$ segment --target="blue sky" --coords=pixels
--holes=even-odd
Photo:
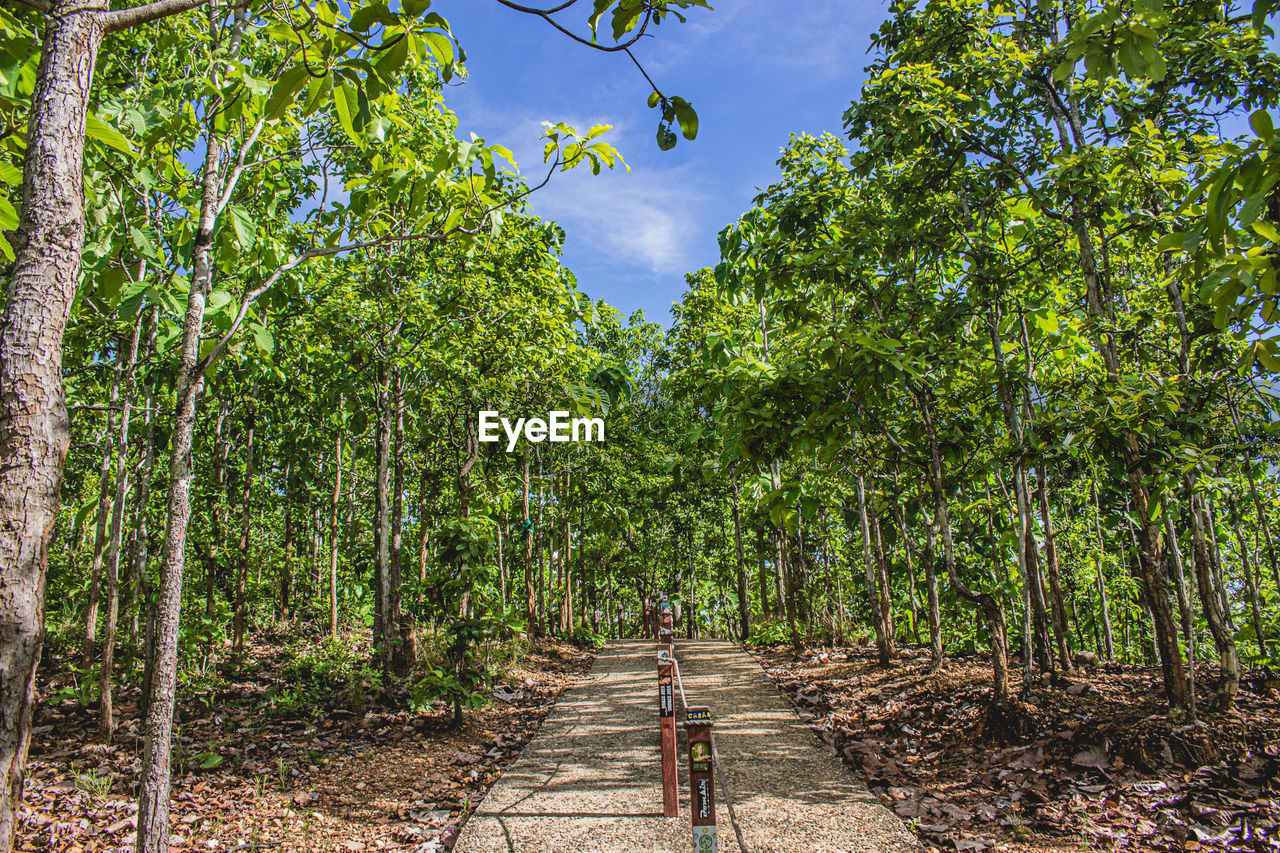
[[[646,108],[647,85],[626,56],[599,53],[573,43],[537,18],[506,9],[493,0],[436,0],[432,8],[449,19],[468,56],[469,79],[446,92],[447,104],[459,115],[461,134],[473,133],[514,150],[525,176],[541,180],[540,121],[565,121],[583,130],[596,123],[615,126],[609,137],[632,168],[594,176],[585,168],[558,176],[532,199],[537,214],[560,222],[568,234],[564,261],[577,274],[581,289],[628,312],[643,308],[649,319],[670,324],[670,305],[681,298],[684,274],[717,261],[717,232],[747,209],[756,192],[776,179],[778,154],[792,133],[841,132],[841,113],[860,90],[870,36],[887,14],[887,3],[815,0],[712,0],[715,11],[692,9],[687,25],[672,21],[652,31],[657,35],[636,46],[636,55],[665,92],[686,97],[699,112],[700,132],[696,142],[681,141],[674,151],[659,152],[654,139],[658,112]],[[582,31],[589,3],[584,1],[561,17]]]

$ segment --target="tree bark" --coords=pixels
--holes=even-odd
[[[35,674],[43,636],[43,603],[48,541],[56,520],[64,461],[69,444],[69,424],[61,377],[62,337],[78,287],[84,236],[82,157],[90,87],[103,30],[98,17],[107,5],[106,0],[59,0],[45,17],[42,50],[28,120],[20,221],[12,242],[16,257],[7,284],[4,318],[0,333],[0,487],[0,774],[0,852],[12,849],[29,745]]]
[[[860,518],[863,547],[864,569],[868,607],[875,633],[879,665],[883,667],[890,666],[892,659],[891,639],[882,618],[882,613],[876,590],[878,573],[875,562],[874,547],[865,491],[864,478],[859,474],[857,482],[858,509]]]
[[[338,561],[339,537],[338,510],[342,486],[342,466],[343,422],[340,420],[334,444],[334,487],[331,495],[329,521],[329,553],[328,596],[329,632],[330,636],[336,635],[338,622]],[[345,395],[340,391],[337,407],[340,419],[343,415]]]
[[[539,639],[542,635],[542,627],[539,615],[533,572],[533,556],[534,534],[533,525],[530,513],[530,460],[527,446],[523,455],[523,480],[522,503],[523,510],[522,535],[524,562],[524,585],[527,622],[531,636]]]
[[[171,740],[177,681],[178,646],[186,536],[190,518],[190,489],[193,476],[191,453],[196,422],[196,403],[203,385],[199,354],[205,306],[213,279],[212,247],[219,187],[219,141],[207,133],[202,178],[201,208],[192,250],[192,275],[180,344],[174,420],[170,447],[166,526],[157,595],[154,604],[153,641],[145,722],[145,740],[140,776],[136,853],[168,853]]]
[[[941,630],[940,607],[935,561],[939,527],[935,524],[930,524],[926,533],[926,545],[921,559],[925,572],[930,643],[930,673],[940,670],[943,658],[943,647]]]
[[[282,549],[283,553],[283,563],[279,581],[279,610],[282,620],[288,620],[290,612],[290,602],[292,587],[292,562],[294,542],[294,517],[290,500],[292,464],[287,461],[284,476],[284,517]]]
[[[891,590],[886,552],[883,541],[880,514],[875,514],[871,516],[872,535],[875,547],[876,567],[874,599],[879,623],[883,626],[884,634],[887,640],[889,660],[896,656],[896,639],[891,608]],[[888,667],[888,661],[881,664]]]
[[[155,408],[155,382],[148,382],[144,414],[146,437],[136,478],[135,509],[136,522],[133,534],[128,575],[130,594],[130,642],[136,647],[138,641],[141,597],[143,588],[148,584],[149,560],[149,507],[156,450],[156,426],[158,418]],[[146,352],[155,352],[159,321],[159,307],[152,307]]]
[[[740,514],[740,486],[735,472],[731,475],[732,487],[732,513],[734,528],[736,567],[736,588],[738,603],[741,642],[746,642],[750,633],[750,604],[748,595]]]
[[[225,398],[219,401],[219,409],[214,426],[214,444],[212,464],[213,486],[210,498],[211,504],[211,541],[206,552],[205,565],[205,617],[212,620],[216,611],[216,594],[217,568],[222,557],[225,534],[223,527],[223,509],[229,486],[226,475],[230,445],[226,424],[231,409]]]
[[[755,528],[756,532],[757,582],[761,603],[761,609],[762,617],[767,621],[772,613],[768,592],[768,576],[766,562],[764,527],[763,519],[757,515]]]
[[[405,467],[404,448],[404,425],[405,403],[403,379],[400,369],[393,370],[392,393],[394,420],[392,443],[393,485],[390,520],[388,609],[392,625],[397,626],[397,640],[393,646],[392,664],[396,672],[405,672],[412,662],[413,626],[404,616],[401,598],[403,583],[402,573],[403,535],[403,502]]]
[[[101,582],[112,502],[111,478],[113,457],[117,441],[115,412],[118,402],[126,352],[118,346],[118,352],[107,402],[107,415],[103,435],[102,455],[99,473],[99,497],[95,520],[94,546],[93,551],[81,657],[82,665],[86,669],[91,665],[94,655],[101,600]]]
[[[1103,627],[1104,659],[1108,661],[1115,661],[1115,646],[1111,622],[1104,567],[1105,545],[1101,523],[1101,514],[1099,494],[1095,483],[1091,483],[1095,507],[1095,528],[1098,545],[1098,557],[1096,571],[1096,584],[1099,597],[1101,620]]]
[[[1165,531],[1169,541],[1168,547],[1174,572],[1175,589],[1182,625],[1184,639],[1187,649],[1187,664],[1189,700],[1188,710],[1190,723],[1195,723],[1197,718],[1197,710],[1195,686],[1195,664],[1196,660],[1194,618],[1191,599],[1188,590],[1179,543],[1171,514],[1166,510],[1165,517]]]
[[[1234,637],[1227,623],[1222,607],[1222,598],[1211,568],[1208,544],[1205,533],[1206,525],[1213,523],[1207,519],[1202,497],[1195,492],[1192,479],[1188,478],[1186,483],[1192,515],[1193,555],[1197,585],[1201,600],[1201,606],[1218,654],[1223,676],[1217,699],[1220,710],[1227,710],[1233,707],[1240,680],[1240,664]]]
[[[953,589],[962,597],[979,607],[987,620],[992,647],[993,683],[993,702],[998,707],[1008,706],[1011,699],[1009,684],[1006,618],[1003,608],[995,597],[988,593],[972,590],[961,579],[955,559],[951,528],[944,484],[941,454],[933,421],[931,406],[921,389],[912,389],[925,427],[929,444],[929,480],[934,499],[934,511],[933,526],[942,539],[944,564]]]
[[[561,556],[562,595],[560,609],[560,631],[566,635],[573,631],[573,605],[572,548],[570,533],[570,515],[568,502],[571,491],[571,470],[566,459],[562,492],[563,500],[563,546]]]
[[[128,491],[128,475],[127,454],[133,399],[136,388],[136,371],[145,313],[140,309],[133,328],[124,369],[124,385],[118,435],[115,440],[118,450],[116,458],[115,489],[108,547],[104,563],[107,585],[106,611],[104,624],[102,660],[99,675],[99,736],[105,745],[111,742],[115,729],[112,702],[114,657],[117,634],[119,606],[121,549],[126,495]]]
[[[247,603],[246,599],[248,566],[250,562],[250,528],[255,456],[254,439],[256,426],[257,388],[256,381],[251,388],[248,409],[245,418],[246,437],[245,442],[245,470],[241,490],[241,522],[236,559],[237,565],[233,622],[233,653],[238,656],[243,653]]]
[[[385,673],[393,671],[394,645],[398,631],[391,614],[390,531],[389,475],[392,428],[390,385],[384,369],[380,369],[375,400],[377,418],[375,452],[374,573],[374,612],[373,641]]]
[[[1044,467],[1042,463],[1037,469],[1037,489],[1039,508],[1044,533],[1046,562],[1053,620],[1054,636],[1060,663],[1064,671],[1071,671],[1072,664],[1068,625],[1062,588],[1057,547],[1057,538],[1053,531],[1052,520],[1047,494],[1048,490]]]
[[[1240,514],[1234,498],[1228,497],[1228,512],[1233,533],[1236,540],[1241,562],[1241,570],[1255,634],[1256,643],[1263,660],[1269,657],[1264,630],[1262,613],[1254,570],[1254,562],[1250,558],[1250,550],[1240,525]]]

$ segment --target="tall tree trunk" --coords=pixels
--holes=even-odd
[[[596,629],[595,615],[596,605],[594,589],[591,583],[592,579],[588,577],[586,567],[586,524],[589,494],[585,463],[580,475],[579,494],[578,560],[579,600],[582,609],[581,620],[584,627],[588,624],[588,611],[590,611],[593,630]]]
[[[1201,503],[1204,522],[1208,535],[1210,565],[1214,584],[1218,592],[1222,614],[1226,627],[1233,635],[1236,631],[1233,613],[1232,603],[1225,583],[1222,554],[1217,535],[1217,514],[1212,499],[1207,496],[1202,496]]]
[[[998,707],[1008,706],[1011,698],[1009,684],[1006,618],[999,600],[989,593],[971,590],[960,577],[954,555],[954,547],[944,484],[941,453],[933,421],[931,404],[923,390],[913,389],[919,412],[925,425],[929,446],[929,481],[934,499],[934,511],[933,526],[943,542],[943,558],[948,577],[953,588],[959,595],[979,607],[986,618],[992,645],[993,685],[993,702]]]
[[[393,373],[393,394],[394,420],[392,449],[393,477],[393,488],[391,499],[389,558],[389,597],[388,608],[392,624],[398,626],[398,641],[394,646],[392,663],[397,672],[404,672],[412,662],[410,651],[413,645],[413,625],[404,616],[401,599],[403,580],[402,574],[403,502],[405,466],[404,451],[404,426],[405,400],[402,374],[398,366]]]
[[[943,648],[941,628],[940,607],[935,560],[939,527],[936,523],[927,527],[925,548],[921,559],[925,573],[930,644],[930,673],[936,672],[940,669],[943,658]]]
[[[373,641],[384,672],[393,672],[394,644],[398,632],[391,613],[390,534],[390,459],[392,432],[390,385],[385,369],[380,367],[375,398],[377,413],[375,447],[374,576],[374,609]]]
[[[12,241],[16,257],[8,279],[0,341],[0,540],[0,774],[0,852],[12,850],[29,746],[35,675],[43,636],[43,603],[48,541],[56,520],[64,460],[69,444],[69,424],[62,384],[62,338],[78,286],[84,235],[82,158],[90,88],[103,31],[98,15],[107,8],[107,0],[57,0],[42,21],[43,42],[27,124],[22,203],[19,224]]]
[[[331,636],[336,635],[338,620],[338,561],[339,537],[338,510],[342,487],[342,456],[345,395],[340,391],[338,400],[339,426],[334,443],[334,486],[331,494],[328,530],[329,536],[328,607],[329,620],[328,631]]]
[[[113,671],[119,609],[121,549],[126,495],[128,491],[128,474],[127,455],[133,400],[136,388],[136,368],[145,315],[140,307],[133,329],[124,370],[124,387],[118,434],[116,441],[118,449],[115,469],[115,489],[108,547],[105,559],[107,587],[106,611],[104,624],[102,662],[99,674],[99,735],[104,744],[110,744],[114,733],[113,698]]]
[[[741,641],[746,642],[750,633],[750,605],[747,588],[747,580],[745,568],[740,513],[740,488],[736,473],[731,475],[732,487],[732,513],[734,528],[736,564],[736,588],[738,605]]]
[[[156,444],[157,421],[155,383],[148,381],[145,401],[144,418],[146,437],[136,478],[135,507],[136,523],[134,527],[128,574],[130,595],[130,642],[136,648],[139,636],[140,602],[143,588],[148,584],[149,558],[149,505],[153,479]],[[159,309],[157,305],[151,309],[147,346],[147,353],[155,352],[159,321]]]
[[[1171,706],[1185,708],[1189,702],[1187,680],[1178,640],[1178,632],[1161,567],[1163,560],[1162,533],[1159,521],[1152,519],[1151,496],[1145,483],[1150,479],[1151,456],[1142,445],[1139,435],[1129,428],[1121,430],[1121,449],[1118,461],[1123,463],[1139,531],[1139,547],[1136,573],[1144,599],[1151,612],[1166,694]],[[1076,234],[1080,270],[1085,288],[1086,310],[1094,325],[1092,331],[1094,346],[1106,368],[1106,388],[1116,387],[1122,372],[1112,333],[1106,325],[1114,316],[1110,287],[1105,286],[1099,271],[1093,235],[1090,230],[1090,204],[1082,198],[1072,197],[1070,221]],[[1070,91],[1061,96],[1046,94],[1047,107],[1057,120],[1070,128],[1071,140],[1063,138],[1062,147],[1066,153],[1089,146],[1078,109]],[[1064,112],[1061,106],[1064,102],[1069,108]]]
[[[761,617],[767,621],[772,613],[768,591],[768,576],[766,562],[764,523],[762,518],[757,514],[755,527],[756,533],[757,583],[761,604]]]
[[[543,463],[539,447],[536,451],[538,463],[539,495],[538,500],[538,518],[535,530],[539,539],[538,603],[539,624],[535,636],[540,637],[544,635],[546,628],[550,621],[550,616],[547,610],[546,580],[547,576],[546,552],[543,546],[547,538],[544,529],[544,509],[547,499],[544,495]]]
[[[1044,466],[1040,464],[1037,469],[1037,491],[1040,515],[1044,533],[1046,562],[1053,620],[1054,636],[1060,663],[1064,671],[1072,670],[1071,650],[1069,643],[1069,630],[1062,588],[1057,548],[1057,538],[1053,530],[1051,514],[1047,495],[1048,491]]]
[[[891,590],[886,552],[883,542],[880,514],[872,514],[871,519],[872,535],[875,548],[876,566],[875,587],[874,596],[879,622],[883,627],[886,638],[890,658],[896,656],[896,633],[891,612]]]
[[[857,481],[858,508],[861,526],[863,546],[864,569],[868,607],[875,633],[879,665],[883,667],[891,666],[893,652],[892,641],[882,617],[882,612],[877,593],[877,578],[878,572],[875,561],[873,540],[863,476],[859,475]]]
[[[1280,555],[1278,555],[1267,512],[1259,492],[1253,470],[1253,461],[1246,452],[1241,465],[1246,476],[1257,516],[1258,525],[1261,529],[1269,559],[1269,565],[1273,581],[1277,591],[1280,592]],[[1227,401],[1237,439],[1243,442],[1239,412],[1234,398],[1228,390]]]
[[[429,503],[428,490],[430,465],[424,464],[421,470],[419,480],[419,582],[425,582],[427,578],[427,567],[429,552],[429,540],[431,528],[430,521],[428,517]]]
[[[95,525],[94,545],[81,655],[82,666],[87,669],[92,663],[94,656],[101,598],[101,583],[112,503],[111,477],[113,456],[118,438],[116,431],[116,414],[127,349],[117,344],[117,355],[108,397],[106,423],[103,433],[102,455],[99,473],[99,494]]]
[[[284,475],[284,523],[282,549],[283,553],[283,563],[279,581],[279,612],[282,620],[289,620],[292,582],[292,561],[294,542],[294,516],[291,501],[291,463],[286,463]]]
[[[456,478],[456,483],[459,499],[459,517],[464,519],[470,516],[470,501],[471,491],[470,478],[471,472],[479,456],[479,443],[476,431],[476,420],[468,414],[464,419],[465,455]],[[469,584],[462,590],[457,613],[466,618],[472,611],[471,589]],[[456,703],[455,711],[459,710]]]
[[[1168,548],[1174,572],[1175,588],[1182,626],[1184,640],[1187,650],[1187,662],[1188,684],[1190,702],[1188,707],[1190,723],[1196,722],[1197,714],[1195,683],[1195,668],[1196,656],[1194,620],[1191,598],[1188,591],[1181,553],[1171,512],[1165,511],[1165,531],[1169,541]]]
[[[243,652],[246,616],[247,575],[250,561],[250,527],[252,508],[252,491],[255,457],[254,441],[256,424],[257,394],[256,380],[251,387],[245,422],[246,435],[245,444],[245,471],[241,489],[241,521],[238,545],[233,624],[233,653],[238,656]]]
[[[523,511],[522,534],[524,565],[524,583],[526,614],[530,636],[541,639],[542,629],[533,574],[533,560],[534,528],[530,513],[530,460],[527,446],[523,455],[523,480],[522,503]]]
[[[226,474],[230,444],[226,428],[226,423],[230,410],[229,404],[225,398],[219,401],[219,408],[214,427],[214,449],[212,462],[213,486],[211,497],[211,542],[207,550],[205,573],[205,617],[211,619],[215,616],[217,568],[222,557],[224,540],[223,510],[224,500],[229,489]]]
[[[1250,558],[1249,545],[1242,532],[1240,524],[1240,514],[1234,498],[1229,496],[1227,500],[1229,518],[1240,556],[1242,577],[1245,583],[1246,597],[1249,603],[1256,641],[1262,659],[1269,658],[1267,643],[1265,636],[1262,612],[1254,570],[1254,562]]]
[[[1103,628],[1104,650],[1104,659],[1108,661],[1115,661],[1115,649],[1104,569],[1105,543],[1102,531],[1100,501],[1099,494],[1095,483],[1091,483],[1095,507],[1095,529],[1098,545],[1098,558],[1096,570],[1097,587]]]
[[[170,447],[166,526],[158,587],[154,607],[153,654],[150,659],[148,701],[145,718],[145,740],[140,779],[136,853],[168,853],[171,740],[177,680],[178,645],[186,535],[190,517],[190,489],[193,476],[191,455],[196,421],[196,403],[204,382],[199,355],[204,312],[213,276],[211,252],[219,187],[218,170],[220,142],[207,134],[200,215],[193,244],[193,271],[181,337],[175,412]]]
[[[1210,524],[1202,497],[1195,492],[1192,479],[1188,478],[1186,482],[1192,518],[1193,548],[1193,558],[1198,589],[1204,614],[1219,657],[1223,678],[1218,694],[1218,705],[1221,710],[1227,710],[1233,707],[1240,680],[1240,663],[1233,634],[1226,622],[1222,606],[1222,598],[1210,565],[1210,556],[1205,529]]]
[[[573,594],[570,528],[570,516],[568,502],[571,489],[571,471],[567,459],[565,464],[562,507],[563,523],[563,546],[561,556],[562,593],[560,611],[560,631],[566,635],[573,631]]]

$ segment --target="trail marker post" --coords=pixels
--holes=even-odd
[[[678,788],[678,771],[676,751],[675,704],[674,698],[675,688],[673,681],[675,664],[672,637],[672,618],[670,604],[664,597],[660,603],[660,625],[658,629],[658,641],[659,721],[660,725],[663,799],[663,812],[666,817],[679,817]]]
[[[687,707],[685,724],[689,751],[691,821],[692,825],[693,847],[695,853],[718,853],[718,844],[716,824],[713,770],[713,749],[711,741],[712,716],[708,707]]]

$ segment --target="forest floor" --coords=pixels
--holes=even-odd
[[[488,708],[467,712],[462,727],[451,727],[451,712],[411,713],[403,697],[369,701],[361,714],[349,709],[362,703],[338,694],[335,701],[349,705],[310,713],[281,713],[271,700],[292,687],[279,645],[260,641],[247,650],[254,677],[224,683],[207,695],[187,695],[179,704],[172,805],[173,850],[399,851],[426,853],[447,849],[468,812],[531,738],[563,689],[580,681],[595,656],[568,645],[542,644],[506,667]],[[42,679],[17,849],[24,851],[132,851],[136,821],[136,787],[142,747],[137,688],[123,688],[116,703],[121,727],[111,747],[98,741],[96,711],[67,696],[68,675]]]
[[[810,649],[798,656],[782,646],[752,650],[755,656],[818,734],[927,845],[945,850],[1013,852],[1091,850],[1215,851],[1280,851],[1280,790],[1280,697],[1265,673],[1254,673],[1242,683],[1235,714],[1209,713],[1212,666],[1198,667],[1201,726],[1190,727],[1170,716],[1159,688],[1159,670],[1132,666],[1078,667],[1056,686],[1037,684],[1026,712],[1037,733],[1016,743],[994,738],[984,711],[990,698],[990,664],[981,657],[949,658],[938,674],[928,674],[928,649],[906,649],[894,669],[879,669],[871,647]]]

